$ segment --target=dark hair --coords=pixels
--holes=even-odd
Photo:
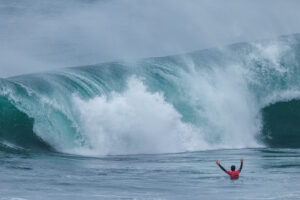
[[[231,167],[231,171],[235,171],[235,165],[232,165]]]

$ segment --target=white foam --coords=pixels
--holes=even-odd
[[[281,91],[274,91],[270,94],[266,96],[262,104],[262,107],[264,107],[268,105],[273,104],[277,102],[286,102],[297,99],[300,99],[300,91],[296,89],[289,89],[291,90]]]
[[[159,93],[152,93],[148,92],[142,81],[133,77],[128,82],[128,89],[120,94],[116,93],[112,93],[110,97],[102,96],[86,101],[74,96],[74,103],[78,109],[82,135],[85,137],[90,145],[89,148],[77,148],[70,153],[77,153],[87,155],[128,154],[151,153],[168,153],[175,152],[190,151],[209,148],[207,143],[203,140],[199,131],[194,128],[191,124],[181,122],[181,115],[176,111],[172,105],[166,102],[163,95]]]
[[[211,69],[201,70],[202,71],[192,70],[194,73],[188,73],[182,72],[184,79],[188,82],[181,84],[185,87],[184,89],[189,95],[185,101],[188,101],[188,104],[197,109],[198,114],[197,118],[201,120],[200,123],[205,140],[209,143],[211,148],[238,148],[255,147],[259,146],[255,138],[260,131],[261,124],[259,112],[260,108],[252,94],[248,89],[245,74],[247,73],[242,66],[235,65],[220,68],[216,67]],[[195,66],[195,64],[188,63],[191,66]]]
[[[141,80],[134,77],[129,80],[127,90],[122,93],[112,93],[110,97],[102,96],[86,101],[74,96],[74,104],[78,109],[81,133],[88,142],[89,146],[83,146],[80,148],[72,149],[70,153],[89,155],[126,154],[153,153],[169,153],[224,148],[237,148],[256,147],[260,146],[255,139],[256,135],[259,134],[261,123],[259,114],[260,108],[257,104],[248,88],[244,78],[244,72],[242,68],[238,66],[231,66],[223,69],[216,69],[207,73],[203,72],[199,73],[195,70],[191,73],[183,75],[187,83],[181,83],[187,95],[186,97],[177,97],[194,107],[198,114],[198,118],[203,121],[195,124],[183,123],[181,114],[169,103],[165,101],[163,94],[149,92]]]
[[[290,47],[281,43],[277,42],[266,43],[268,44],[257,43],[253,44],[257,49],[259,51],[255,51],[255,53],[250,54],[250,56],[249,57],[253,59],[260,60],[265,59],[269,61],[270,63],[268,66],[268,67],[273,69],[280,73],[284,73],[288,72],[288,68],[281,66],[280,61],[280,59],[289,49],[290,51]]]

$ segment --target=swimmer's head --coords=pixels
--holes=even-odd
[[[232,165],[231,167],[231,171],[235,171],[235,165]]]

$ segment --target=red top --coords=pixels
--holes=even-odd
[[[230,175],[230,177],[232,180],[240,178],[239,177],[240,169],[236,171],[225,171],[226,173]]]

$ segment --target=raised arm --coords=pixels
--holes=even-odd
[[[242,170],[243,164],[243,159],[239,160],[241,161],[240,168],[240,172]]]
[[[226,174],[227,172],[227,170],[222,166],[218,160],[217,159],[216,163]]]

